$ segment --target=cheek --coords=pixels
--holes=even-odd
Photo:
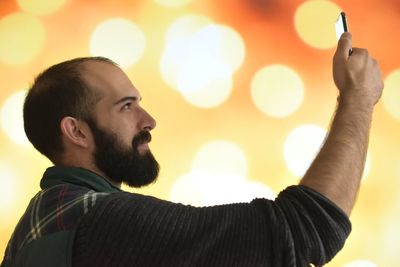
[[[130,147],[132,146],[132,143],[133,139],[138,132],[137,131],[135,127],[134,128],[131,124],[127,124],[122,122],[120,124],[115,127],[117,127],[116,132],[119,137],[124,144]]]

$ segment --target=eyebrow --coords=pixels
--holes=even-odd
[[[140,96],[139,98],[135,96],[127,96],[125,97],[124,97],[115,102],[114,105],[117,105],[124,102],[129,101],[141,101],[142,99]]]

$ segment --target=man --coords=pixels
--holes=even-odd
[[[156,125],[155,121],[140,105],[140,94],[127,77],[115,64],[105,58],[80,58],[55,65],[38,76],[28,94],[24,106],[24,121],[26,134],[34,146],[56,165],[47,169],[41,181],[41,190],[32,200],[16,228],[8,244],[2,266],[275,266],[307,266],[311,263],[320,266],[331,260],[342,247],[351,229],[348,217],[354,205],[365,160],[370,125],[374,106],[381,96],[383,85],[379,68],[375,60],[363,49],[354,48],[350,57],[349,52],[352,46],[351,35],[346,32],[340,40],[333,61],[333,74],[335,83],[339,90],[338,105],[328,136],[321,150],[299,185],[285,188],[275,200],[256,199],[249,203],[234,204],[199,208],[177,204],[147,196],[122,192],[119,188],[122,182],[138,188],[154,181],[158,173],[158,165],[149,149],[150,132]]]

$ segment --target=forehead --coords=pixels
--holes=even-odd
[[[98,92],[102,97],[101,102],[114,102],[118,100],[123,97],[132,96],[140,98],[140,93],[134,86],[126,74],[118,67],[108,62],[105,62],[92,60],[87,62],[83,63],[83,78],[88,85],[90,89]]]

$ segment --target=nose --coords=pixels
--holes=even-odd
[[[143,130],[151,131],[152,130],[156,127],[156,122],[154,118],[146,111],[143,109],[142,108],[143,116],[141,128]]]

